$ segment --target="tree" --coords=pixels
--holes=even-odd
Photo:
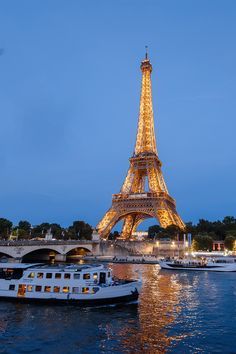
[[[196,226],[194,226],[192,222],[187,222],[185,223],[186,227],[185,232],[187,233],[191,233],[192,235],[196,234]]]
[[[176,225],[173,224],[168,226],[165,229],[165,233],[167,233],[168,234],[170,238],[175,239],[175,238],[179,233],[179,236],[182,232],[182,230]]]
[[[68,233],[71,237],[72,238],[82,239],[91,240],[92,238],[92,236],[93,230],[91,226],[83,221],[78,220],[73,222],[73,225],[68,228]]]
[[[214,228],[211,222],[207,220],[203,219],[200,219],[196,227],[197,231],[201,233],[202,232],[207,232],[214,231]]]
[[[223,223],[226,225],[231,225],[236,223],[236,219],[232,216],[226,216],[225,218],[224,216]]]
[[[51,232],[54,238],[58,239],[62,238],[62,232],[64,231],[60,225],[55,223],[54,223],[50,224],[49,230],[50,228],[51,230]]]
[[[28,239],[30,238],[30,236],[29,232],[23,229],[17,228],[17,227],[12,231],[12,235],[17,236],[18,239],[20,240],[25,239],[23,240]]]
[[[30,232],[31,226],[31,224],[27,221],[23,220],[25,221],[19,221],[18,226],[18,228],[24,230],[28,232]]]
[[[158,235],[163,229],[158,225],[152,225],[154,226],[150,226],[148,229],[148,238],[151,238],[152,239],[158,236]]]
[[[205,234],[200,234],[202,235],[198,235],[194,236],[193,242],[192,245],[192,249],[195,251],[211,251],[213,246],[213,240],[209,235]]]
[[[114,231],[112,234],[112,231],[109,235],[108,240],[116,240],[119,236],[119,232],[118,231]]]
[[[0,237],[5,239],[9,234],[10,234],[13,223],[7,219],[3,218],[0,218]]]
[[[17,233],[19,239],[27,239],[31,238],[31,224],[29,222],[24,220],[19,222],[17,227],[15,228],[18,230]]]
[[[231,251],[234,250],[235,246],[235,244],[236,240],[234,236],[229,235],[227,236],[226,237],[224,241],[225,248]]]

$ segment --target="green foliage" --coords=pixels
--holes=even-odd
[[[195,235],[193,240],[192,247],[193,251],[208,251],[212,250],[213,242],[213,238],[206,234],[198,234],[200,235]]]
[[[223,219],[223,223],[226,225],[234,225],[236,223],[236,219],[232,216],[227,216]]]
[[[0,218],[0,237],[4,239],[8,236],[10,235],[11,231],[11,230],[13,223],[7,219],[3,218]]]
[[[14,228],[12,232],[12,235],[17,236],[18,239],[21,240],[29,239],[30,237],[30,233],[24,229],[16,228]]]
[[[233,251],[235,248],[235,242],[236,240],[234,236],[230,235],[226,236],[226,237],[224,241],[225,243],[225,248],[231,251]]]
[[[152,225],[154,226],[150,226],[148,229],[148,237],[152,239],[157,238],[159,233],[163,231],[163,229],[158,225]]]
[[[108,238],[108,240],[116,240],[119,236],[120,235],[118,231],[114,231],[113,233],[111,232]]]
[[[166,228],[165,229],[161,227],[158,225],[152,225],[154,226],[150,226],[148,230],[148,237],[151,239],[176,239],[176,236],[179,235],[181,239],[181,235],[183,234],[183,232],[178,226],[174,225],[170,225]]]
[[[26,231],[29,233],[31,228],[31,224],[27,221],[23,220],[25,221],[20,221],[18,224],[18,228]]]
[[[69,234],[71,238],[76,239],[80,239],[91,240],[93,230],[91,226],[83,221],[74,221],[72,227],[71,225],[68,229],[68,236]]]
[[[22,219],[14,228],[11,221],[4,218],[0,218],[0,238],[7,239],[12,231],[19,230],[18,233],[19,238],[28,238],[43,237],[50,228],[54,238],[59,239],[86,239],[90,240],[93,232],[92,227],[84,221],[78,220],[74,221],[72,225],[67,228],[63,228],[58,224],[45,222],[32,227],[28,221]],[[232,216],[225,216],[221,222],[219,220],[212,222],[205,219],[200,219],[198,223],[194,226],[192,222],[186,222],[186,229],[185,233],[191,233],[195,238],[198,236],[208,236],[214,240],[223,240],[230,236],[236,237],[236,219]],[[171,225],[164,229],[157,225],[149,226],[148,233],[148,237],[152,239],[164,239],[162,238],[176,239],[177,233],[182,240],[183,231],[174,225]],[[117,232],[111,233],[110,238],[114,239],[118,237],[119,233]],[[195,240],[196,247],[200,246]]]

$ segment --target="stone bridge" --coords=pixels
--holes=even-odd
[[[53,256],[56,260],[61,261],[65,261],[68,254],[74,251],[83,251],[83,254],[90,253],[95,254],[95,255],[99,253],[99,245],[100,241],[81,241],[74,240],[66,241],[62,240],[52,241],[31,241],[0,241],[0,255],[3,256],[11,257],[15,259],[22,260],[27,256],[31,255],[32,257],[36,252],[40,252]]]
[[[54,259],[57,261],[66,261],[68,257],[72,255],[72,254],[81,255],[91,254],[97,256],[126,256],[130,254],[136,254],[145,255],[149,254],[164,255],[176,255],[180,252],[183,253],[185,249],[182,241],[178,245],[172,241],[128,241],[122,240],[110,241],[94,240],[90,241],[72,240],[66,241],[62,240],[48,241],[44,240],[40,241],[29,240],[27,241],[0,241],[0,259],[2,256],[11,257],[20,261],[32,260],[33,261]]]

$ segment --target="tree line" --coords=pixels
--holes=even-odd
[[[183,239],[183,233],[191,233],[193,240],[192,246],[193,250],[212,250],[213,241],[224,241],[225,248],[229,250],[234,250],[236,245],[236,219],[232,216],[225,216],[222,221],[218,220],[213,222],[205,219],[200,219],[198,223],[195,225],[191,222],[187,222],[185,231],[180,230],[177,226],[171,225],[164,229],[157,225],[150,226],[148,230],[148,237],[152,239],[154,238],[157,239],[169,238],[174,240],[178,236]]]
[[[54,239],[62,239],[66,240],[70,239],[91,240],[93,231],[92,227],[87,223],[83,221],[78,220],[73,222],[69,227],[65,228],[56,223],[49,223],[45,222],[38,225],[32,226],[29,221],[23,220],[19,221],[18,225],[14,225],[10,220],[4,218],[0,218],[0,239],[5,240],[9,239],[10,235],[16,236],[19,239],[23,240],[39,238],[45,237],[46,233],[50,230],[50,231]]]
[[[192,248],[195,250],[212,250],[213,241],[224,241],[225,247],[229,250],[236,250],[236,219],[232,216],[225,216],[222,221],[209,221],[201,218],[195,226],[192,222],[187,222],[185,231],[180,230],[176,225],[171,225],[164,229],[158,225],[153,225],[148,228],[148,238],[157,240],[166,239],[176,240],[177,236],[181,241],[184,233],[192,233],[193,243]],[[54,238],[67,240],[72,239],[81,239],[90,240],[92,237],[93,230],[90,224],[80,220],[74,221],[71,225],[65,228],[56,223],[49,223],[45,222],[38,225],[32,226],[27,220],[21,220],[16,226],[9,220],[4,218],[0,218],[0,239],[4,240],[8,240],[11,235],[17,236],[18,239],[32,239],[45,237],[46,233],[50,230]],[[109,235],[109,239],[113,240],[120,236],[119,231],[115,231]]]

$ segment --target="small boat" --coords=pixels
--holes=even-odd
[[[199,271],[207,271],[230,272],[236,272],[236,259],[232,258],[231,258],[221,257],[223,258],[211,259],[194,259],[188,258],[182,259],[162,260],[158,263],[162,269],[175,270]]]
[[[0,263],[0,299],[7,299],[20,301],[47,302],[78,304],[82,306],[86,306],[113,304],[135,301],[138,299],[141,286],[141,280],[127,280],[115,279],[112,275],[111,269],[101,265],[62,265],[50,266],[37,263],[32,264],[16,263]]]

